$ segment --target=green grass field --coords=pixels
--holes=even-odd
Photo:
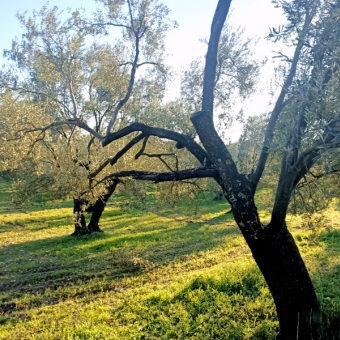
[[[197,209],[200,214],[190,216],[185,205],[172,209],[158,209],[150,203],[142,210],[121,208],[123,197],[114,198],[105,210],[101,225],[105,232],[77,238],[68,236],[73,232],[71,202],[56,202],[43,206],[35,205],[29,211],[15,208],[11,205],[9,183],[0,184],[0,339],[128,339],[274,339],[278,325],[271,296],[231,215],[225,213],[229,208],[225,201],[214,201],[208,196]],[[288,216],[287,220],[309,269],[325,314],[325,319],[331,330],[339,319],[340,303],[340,220],[339,205],[335,200],[328,209],[311,216]],[[260,212],[262,219],[268,217],[265,211]]]

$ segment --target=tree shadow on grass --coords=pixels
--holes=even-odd
[[[136,323],[140,325],[140,333],[138,338],[185,339],[274,339],[278,329],[278,323],[275,316],[275,310],[273,302],[268,292],[263,288],[264,281],[258,269],[252,264],[240,269],[232,264],[231,272],[226,273],[199,275],[192,279],[190,283],[170,298],[165,295],[157,294],[146,299],[141,303],[127,307],[122,314],[134,313],[137,319]],[[151,321],[147,323],[143,322],[143,318]]]
[[[189,284],[171,298],[158,293],[133,307],[137,320],[142,325],[140,335],[146,339],[156,337],[162,338],[233,339],[275,339],[278,331],[278,324],[274,304],[261,274],[254,264],[242,269],[241,263],[234,263],[234,272],[202,275],[193,278]],[[312,246],[319,247],[319,242],[323,242],[325,246],[323,251],[315,255],[316,267],[310,272],[322,307],[322,320],[323,328],[322,339],[333,340],[340,340],[340,288],[338,283],[340,278],[340,259],[339,255],[340,243],[340,230],[324,231],[315,236],[311,235],[310,244],[306,246],[313,251]],[[138,320],[139,315],[152,321],[146,324],[143,320]],[[131,311],[125,309],[126,314]],[[239,264],[240,270],[236,269]]]
[[[340,287],[339,283],[340,277],[340,257],[339,253],[340,245],[340,230],[338,229],[323,228],[320,230],[314,230],[314,232],[308,233],[305,234],[305,238],[298,237],[297,241],[301,248],[308,247],[312,252],[314,247],[317,248],[321,246],[323,251],[314,255],[318,265],[311,270],[311,277],[317,293],[322,309],[322,320],[324,328],[322,338],[329,340],[340,340]]]
[[[106,233],[96,233],[77,238],[65,236],[23,242],[18,244],[9,244],[3,247],[0,253],[0,261],[2,265],[0,272],[0,295],[3,301],[0,307],[0,312],[7,314],[20,311],[47,304],[56,303],[70,296],[76,297],[114,289],[121,278],[129,276],[137,276],[173,261],[183,256],[189,256],[195,253],[210,250],[223,244],[228,236],[236,236],[240,234],[236,227],[224,226],[216,227],[216,221],[210,220],[214,228],[207,221],[196,223],[182,223],[177,228],[173,222],[171,228],[167,228],[166,224],[157,227],[157,217],[154,216],[155,223],[151,226],[147,224],[143,225],[143,216],[140,216],[141,223],[137,223],[136,219],[132,218],[134,233],[129,230],[122,231],[119,226],[108,227]],[[65,221],[62,217],[48,222],[52,224],[57,223],[62,225]],[[103,219],[104,224],[115,224],[114,217]],[[45,293],[47,289],[55,292],[52,297],[47,298]],[[32,232],[44,229],[38,225]],[[25,302],[19,302],[25,294]],[[25,233],[24,227],[17,232]],[[122,221],[121,229],[127,222]]]
[[[107,231],[103,234],[93,234],[78,238],[64,236],[7,245],[0,252],[1,271],[0,276],[0,292],[3,301],[0,307],[0,312],[3,316],[2,323],[11,322],[8,316],[19,317],[31,308],[54,304],[69,298],[76,298],[114,290],[121,285],[121,277],[137,277],[155,270],[160,270],[169,263],[194,258],[200,253],[208,252],[230,242],[240,235],[239,229],[232,225],[231,218],[220,215],[196,223],[192,221],[173,223],[167,227],[167,219],[159,223],[156,216],[150,217],[154,219],[152,224],[143,222],[144,215],[140,215],[140,223],[132,215],[130,227],[126,229],[126,222],[117,214],[104,218],[103,222]],[[247,322],[255,324],[256,332],[253,339],[272,339],[265,334],[276,329],[275,316],[263,317],[267,313],[273,313],[268,301],[264,301],[265,307],[257,301],[266,298],[261,295],[261,275],[250,273],[238,276],[234,282],[225,276],[221,278],[196,278],[186,287],[169,301],[158,298],[149,298],[143,305],[152,315],[154,322],[162,322],[165,316],[171,321],[166,321],[169,326],[165,337],[180,338],[184,334],[191,336],[206,334],[208,338],[214,335],[216,339],[225,339],[219,330],[229,328],[230,334],[242,334]],[[324,309],[324,322],[333,334],[340,334],[339,325],[340,294],[338,286],[340,275],[340,264],[332,264],[332,258],[336,256],[340,247],[340,230],[333,230],[319,233],[312,242],[325,242],[325,250],[320,256],[316,272],[311,274]],[[144,328],[140,331],[146,335],[152,334],[152,323],[146,326],[144,321]],[[328,332],[327,339],[340,339]],[[209,264],[203,259],[204,269],[216,263]],[[236,312],[229,306],[237,306]],[[117,215],[118,225],[114,224]]]
[[[6,222],[0,226],[0,234],[3,233],[19,231],[24,231],[32,233],[36,233],[49,228],[54,227],[52,228],[65,226],[70,224],[71,217],[54,217],[50,216],[47,222],[44,220],[38,221],[29,217],[27,219],[23,219],[11,221]]]
[[[340,273],[340,264],[332,265],[331,269],[327,269],[321,265],[318,269],[318,273],[312,276],[312,280],[316,283],[315,285],[322,309],[323,339],[332,340],[340,340],[340,291],[339,287]],[[322,276],[320,279],[320,274]]]

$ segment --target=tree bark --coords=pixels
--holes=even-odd
[[[201,141],[209,155],[219,174],[215,179],[221,187],[225,196],[231,205],[234,217],[251,251],[253,256],[269,287],[275,303],[280,326],[280,332],[277,339],[282,340],[312,340],[321,339],[321,316],[319,304],[309,275],[295,242],[288,230],[284,221],[280,224],[271,223],[266,227],[262,224],[258,215],[251,183],[246,176],[240,174],[228,150],[216,132],[211,115],[203,111],[193,114],[191,119],[199,135]]]
[[[83,235],[88,234],[90,233],[86,225],[85,212],[83,208],[84,204],[84,200],[75,197],[74,202],[74,206],[73,213],[74,223],[75,229],[71,236],[79,236]]]
[[[321,339],[320,329],[321,327],[321,316],[320,307],[309,275],[299,251],[292,236],[285,225],[281,228],[273,228],[280,230],[279,234],[272,235],[271,225],[268,225],[260,236],[258,240],[249,239],[245,234],[245,238],[252,252],[253,256],[265,279],[269,287],[275,303],[280,327],[280,332],[276,339],[281,340],[304,340]]]
[[[103,231],[99,226],[99,222],[103,212],[107,203],[107,202],[112,195],[120,181],[118,178],[114,178],[111,183],[107,188],[107,192],[103,195],[98,198],[94,204],[89,207],[91,208],[87,209],[87,211],[92,212],[91,218],[89,224],[88,223],[88,228],[91,233],[94,232],[103,232]]]
[[[87,210],[86,208],[86,212],[91,212],[91,216],[90,221],[88,225],[88,229],[90,233],[95,232],[103,232],[103,231],[99,226],[99,222],[103,212],[105,208],[106,202],[104,204],[104,202],[101,197],[99,197],[94,204],[92,204]]]
[[[79,236],[92,233],[93,232],[104,232],[99,226],[99,222],[107,202],[112,195],[115,190],[117,186],[121,181],[117,178],[112,178],[109,184],[106,188],[106,193],[102,195],[92,204],[88,204],[89,202],[84,199],[80,198],[74,199],[74,211],[75,231],[70,236]],[[85,212],[91,213],[91,217],[88,226],[86,224]]]

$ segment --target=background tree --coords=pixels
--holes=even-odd
[[[110,158],[105,151],[97,151],[102,148],[97,144],[103,139],[102,134],[116,123],[116,128],[125,123],[136,119],[133,112],[133,104],[124,109],[129,113],[122,116],[121,112],[128,102],[135,88],[135,100],[142,97],[145,104],[151,96],[161,96],[164,91],[164,81],[167,71],[163,63],[163,34],[173,23],[167,19],[168,11],[167,7],[154,1],[101,1],[101,6],[92,22],[86,19],[81,11],[75,11],[65,22],[61,22],[57,7],[50,9],[46,6],[29,18],[22,14],[17,15],[26,32],[21,41],[13,41],[12,49],[4,53],[17,67],[17,73],[9,69],[1,75],[2,86],[7,92],[11,90],[16,101],[24,101],[29,105],[34,102],[44,116],[45,124],[34,120],[30,114],[14,123],[7,115],[7,131],[14,131],[16,135],[6,139],[15,139],[30,134],[32,143],[28,140],[25,147],[33,149],[36,145],[47,147],[47,154],[52,149],[46,145],[64,142],[64,146],[60,145],[61,155],[68,156],[67,164],[61,165],[53,146],[55,166],[66,171],[63,175],[67,178],[66,191],[75,197],[75,234],[82,234],[91,231],[100,231],[97,221],[88,229],[84,221],[84,212],[86,205],[93,202],[98,209],[102,209],[108,192],[112,192],[114,187],[111,183],[102,186],[100,190],[91,191],[90,197],[80,197],[86,190],[85,184],[88,175],[87,188],[94,180],[93,172]],[[106,35],[113,27],[121,31],[121,38],[117,39],[113,45],[94,41],[95,37]],[[71,164],[76,165],[77,170],[69,172]],[[73,191],[69,189],[71,181],[74,185]],[[42,155],[41,151],[36,151],[35,155]],[[24,153],[17,150],[18,157]],[[101,212],[97,211],[95,215],[100,216]],[[80,132],[79,127],[86,133]],[[73,179],[68,178],[73,175]]]

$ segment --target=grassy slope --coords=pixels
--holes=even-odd
[[[224,213],[228,209],[224,202],[205,201],[199,209],[200,217],[184,216],[185,207],[172,211],[156,212],[151,205],[147,211],[125,210],[111,203],[107,208],[101,224],[106,233],[76,238],[67,236],[72,232],[71,205],[67,203],[24,211],[11,208],[8,185],[2,182],[0,201],[0,339],[186,339],[274,339],[277,329],[274,306],[271,297],[231,216]],[[308,221],[303,216],[289,217],[288,221],[309,269],[324,309],[329,314],[336,314],[340,305],[340,228],[338,206],[334,204]],[[311,223],[313,228],[301,225]],[[265,219],[265,212],[260,212]]]

